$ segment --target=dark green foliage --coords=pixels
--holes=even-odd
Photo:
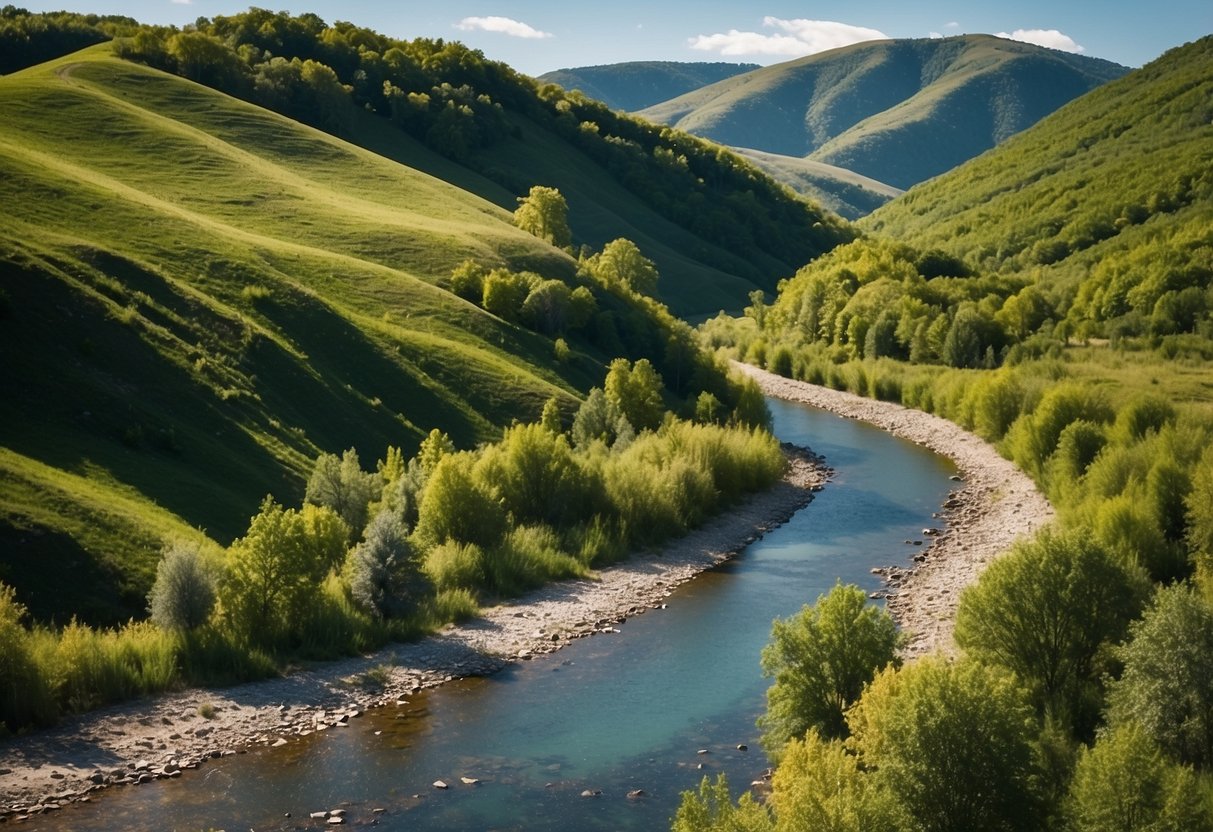
[[[1129,640],[1119,653],[1125,667],[1121,678],[1113,683],[1109,695],[1109,713],[1113,725],[1137,724],[1159,747],[1182,762],[1206,768],[1213,764],[1213,665],[1207,660],[1213,649],[1213,609],[1189,585],[1178,584],[1158,589],[1154,599],[1140,621],[1131,626]]]
[[[819,596],[815,604],[792,617],[774,621],[770,643],[762,651],[763,674],[775,678],[767,693],[767,709],[758,724],[763,731],[763,743],[771,756],[778,760],[787,741],[800,738],[811,729],[826,739],[844,737],[847,731],[844,715],[876,673],[890,665],[897,666],[896,649],[900,640],[891,616],[867,602],[866,594],[859,587],[836,584],[829,594]]]
[[[10,5],[0,8],[0,75],[11,73],[110,39],[116,36],[134,32],[140,25],[132,18],[113,15],[79,14],[64,11],[38,14]]]
[[[1038,707],[1082,733],[1089,731],[1097,714],[1099,655],[1106,645],[1117,644],[1142,605],[1146,582],[1137,572],[1128,568],[1084,534],[1057,535],[1047,531],[990,564],[975,585],[963,591],[957,613],[955,635],[958,644],[973,658],[1009,669],[1032,691]]]
[[[216,601],[216,578],[212,565],[206,562],[197,543],[177,541],[165,548],[148,601],[151,620],[160,628],[167,631],[187,632],[199,628],[208,621]]]

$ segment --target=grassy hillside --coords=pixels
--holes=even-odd
[[[845,168],[902,189],[948,170],[1018,132],[1070,100],[1127,71],[1109,62],[982,35],[968,35],[954,38],[867,42],[837,49],[736,76],[641,111],[640,115],[729,145],[753,148],[789,156],[801,156]]]
[[[903,191],[846,169],[800,157],[794,157],[745,148],[732,148],[738,153],[790,188],[847,219],[856,220],[870,213],[903,193]]]
[[[986,271],[1019,275],[1049,299],[1048,318],[1068,321],[1072,332],[1088,335],[1162,335],[1196,331],[1213,300],[1207,293],[1213,274],[1213,70],[1213,37],[1205,37],[1077,100],[1023,134],[957,170],[915,188],[865,221],[869,230],[923,247],[943,249]]]
[[[759,68],[758,64],[748,64],[721,62],[693,62],[641,61],[605,65],[559,69],[537,77],[540,82],[557,84],[567,90],[577,90],[618,110],[635,111],[654,105],[707,85]]]
[[[601,378],[601,355],[556,363],[551,340],[491,316],[434,284],[465,257],[572,278],[576,265],[569,256],[512,227],[507,212],[444,182],[195,83],[117,59],[103,45],[0,79],[0,334],[3,431],[0,580],[19,587],[21,599],[39,616],[70,609],[95,622],[119,619],[141,610],[162,534],[196,528],[224,543],[241,531],[263,494],[296,500],[315,454],[355,445],[369,466],[389,443],[411,449],[430,428],[441,426],[463,447],[493,436],[514,417],[534,417],[552,394],[568,402]]]

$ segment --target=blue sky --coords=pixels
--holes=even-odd
[[[1001,34],[1139,67],[1168,49],[1213,32],[1213,3],[1208,0],[1019,0],[1015,2],[978,3],[955,0],[850,0],[846,3],[720,0],[620,0],[592,3],[564,0],[441,0],[426,2],[377,2],[373,0],[296,0],[289,5],[260,1],[257,5],[299,13],[312,10],[327,21],[346,20],[398,37],[424,36],[457,39],[534,76],[558,68],[640,60],[715,61],[774,63],[835,46],[877,37],[924,37],[970,33]],[[235,13],[248,7],[248,0],[52,0],[34,3],[13,1],[32,10],[60,9],[129,15],[146,22],[184,25],[199,17]]]

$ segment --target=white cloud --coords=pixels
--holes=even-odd
[[[930,31],[927,36],[932,39],[941,39],[945,36],[941,33],[936,31]]]
[[[170,0],[171,3],[175,5],[192,5],[192,0]]]
[[[1081,53],[1085,51],[1084,47],[1078,44],[1070,37],[1055,29],[1018,29],[1011,33],[1001,32],[996,33],[997,37],[1020,41],[1071,53]]]
[[[768,16],[762,21],[765,28],[779,30],[769,34],[732,29],[725,33],[697,36],[688,40],[691,49],[715,52],[728,56],[757,55],[796,57],[812,54],[868,40],[885,39],[889,36],[877,30],[838,22],[803,19],[784,19]]]
[[[950,29],[956,29],[960,27],[959,22],[955,21],[951,21],[945,24],[945,28]]]
[[[501,16],[488,16],[486,17],[466,17],[455,24],[455,28],[465,31],[484,31],[504,34],[514,37],[530,39],[540,39],[554,37],[551,33],[538,30],[525,23]]]

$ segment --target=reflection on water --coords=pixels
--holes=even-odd
[[[464,680],[415,697],[406,705],[375,710],[347,727],[314,734],[281,748],[214,760],[185,778],[104,793],[89,805],[75,806],[37,822],[36,828],[63,830],[156,829],[308,829],[324,825],[307,817],[313,811],[345,807],[349,824],[375,824],[384,829],[467,830],[612,830],[665,828],[682,791],[695,787],[705,774],[726,773],[737,792],[767,768],[754,725],[767,688],[757,663],[774,617],[789,615],[840,580],[875,589],[870,567],[905,561],[904,539],[915,536],[944,498],[952,470],[946,460],[868,426],[796,404],[770,400],[779,438],[812,447],[839,471],[835,481],[807,509],[748,549],[740,558],[679,588],[665,610],[649,612],[620,625],[621,633],[578,640],[556,654],[515,666],[487,679]]]

